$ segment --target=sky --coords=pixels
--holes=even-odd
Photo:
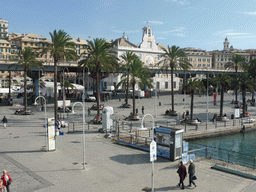
[[[198,48],[209,51],[223,49],[223,43],[226,36],[233,47],[239,49],[256,49],[256,0],[155,0],[0,0],[0,18],[9,21],[9,33],[35,33],[50,39],[49,32],[62,29],[72,37],[90,40],[94,38],[104,38],[108,40],[116,39],[122,37],[124,31],[132,44],[140,44],[142,41],[142,28],[145,26],[151,26],[157,42],[167,46],[175,45],[182,48],[189,47]]]

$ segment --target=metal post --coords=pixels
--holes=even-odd
[[[39,96],[35,99],[35,103],[37,99],[42,98],[44,99],[45,107],[44,109],[45,113],[45,135],[46,133],[45,138],[45,140],[46,152],[48,148],[47,145],[47,122],[46,117],[47,119],[46,114],[47,114],[46,111],[46,100],[43,96]]]
[[[208,83],[209,73],[208,71],[207,78],[207,111],[206,109],[207,115],[206,128],[207,131],[208,127],[207,129],[208,124],[208,99],[209,101],[208,96],[209,96],[208,89]]]
[[[72,107],[72,112],[74,112],[74,106],[77,104],[81,104],[83,108],[83,169],[85,169],[85,113],[84,106],[82,102],[75,102]]]
[[[230,155],[230,150],[228,153],[228,163],[229,165]]]

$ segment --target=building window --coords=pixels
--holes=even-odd
[[[203,59],[203,62],[207,61],[205,60],[207,59]]]
[[[76,45],[76,48],[79,48],[80,46],[81,45]]]
[[[38,43],[35,43],[35,46],[38,46]]]
[[[165,89],[168,89],[168,82],[165,82]]]
[[[24,45],[27,45],[27,42],[24,42]]]
[[[210,59],[207,59],[207,62],[210,62]]]
[[[31,46],[33,46],[33,43],[30,43]]]
[[[10,49],[8,48],[6,48],[6,52],[9,53],[10,53]]]
[[[158,81],[156,84],[156,88],[159,89],[160,87],[160,83]]]
[[[3,48],[0,48],[0,52],[3,52]]]
[[[176,81],[173,82],[174,90],[176,87]]]
[[[199,61],[200,62],[201,62],[201,58],[197,60]]]
[[[104,88],[107,88],[107,82],[104,82]]]

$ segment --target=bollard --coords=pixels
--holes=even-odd
[[[196,130],[198,130],[198,124],[196,124]]]
[[[75,129],[75,123],[73,123],[73,133]]]
[[[159,106],[161,106],[161,102],[159,102]]]

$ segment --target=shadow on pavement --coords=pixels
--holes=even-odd
[[[137,164],[147,164],[151,163],[149,157],[149,153],[147,154],[136,154],[122,155],[118,155],[110,157],[110,159],[119,163],[124,164],[130,165]],[[160,158],[159,157],[155,163],[170,162],[166,159]]]

